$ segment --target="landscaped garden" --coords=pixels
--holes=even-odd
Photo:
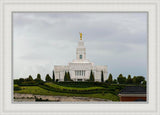
[[[122,76],[118,77],[117,80],[112,80],[112,76],[110,74],[107,80],[102,82],[87,81],[83,82],[74,82],[69,79],[68,81],[59,82],[55,80],[51,79],[49,75],[46,76],[46,80],[44,81],[42,80],[40,74],[39,76],[38,74],[36,79],[33,79],[30,75],[28,78],[24,79],[22,78],[14,80],[14,93],[23,94],[43,95],[50,96],[60,96],[81,97],[96,98],[103,99],[107,101],[119,101],[118,93],[126,86],[133,85],[133,86],[138,85],[144,86],[145,88],[145,84],[143,84],[144,79],[141,78],[143,77],[136,77],[132,78],[130,77],[127,79]]]
[[[56,92],[51,90],[47,90],[42,88],[38,86],[20,86],[21,88],[21,90],[15,91],[13,92],[17,93],[28,94],[40,95],[44,95],[59,96],[71,96],[84,97],[99,98],[109,100],[115,101],[119,101],[119,97],[113,94],[109,93],[98,93],[86,94],[82,94],[66,93]]]

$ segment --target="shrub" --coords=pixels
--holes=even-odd
[[[92,71],[91,69],[90,76],[89,82],[90,80],[90,82],[94,82],[95,81],[94,76]]]
[[[50,74],[47,74],[45,79],[47,83],[48,82],[51,82],[52,80],[50,76],[48,75]]]

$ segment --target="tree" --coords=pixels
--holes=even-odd
[[[146,79],[142,76],[134,76],[133,79],[133,83],[136,84],[142,84],[142,82]]]
[[[20,84],[23,82],[24,82],[24,78],[20,78],[19,80]]]
[[[94,82],[94,76],[92,71],[91,69],[90,78],[89,80],[92,82]]]
[[[145,79],[142,83],[142,85],[146,85],[146,81]]]
[[[112,83],[115,84],[117,84],[117,80],[115,78]]]
[[[67,79],[68,75],[66,71],[65,70],[64,81],[65,81],[69,80]]]
[[[124,76],[121,74],[120,74],[117,79],[119,84],[125,84],[126,82],[126,77],[122,77]]]
[[[21,83],[25,81],[24,78],[20,78],[18,79],[14,79],[14,84],[16,84],[20,85]]]
[[[69,71],[67,72],[65,72],[64,81],[71,81],[70,75]]]
[[[57,82],[60,80],[56,79],[56,83]]]
[[[40,82],[38,83],[43,82],[41,79],[41,75],[39,74],[37,74],[37,78],[33,81]]]
[[[108,79],[108,83],[112,84],[111,83],[113,82],[112,78],[112,74],[110,72]]]
[[[68,72],[67,75],[68,73],[67,80],[70,81],[71,81],[70,74],[69,70]]]
[[[33,81],[33,79],[31,75],[29,75],[29,77],[25,79],[26,82],[31,81]]]
[[[54,71],[53,69],[52,81],[55,82],[55,76]]]
[[[127,84],[132,84],[132,80],[131,75],[128,75],[128,77],[126,81]]]
[[[142,76],[137,76],[137,82],[138,84],[142,84],[142,82],[146,79]]]
[[[18,84],[19,85],[20,84],[19,79],[14,79],[14,84]]]
[[[103,70],[102,72],[101,70],[101,82],[104,82]]]
[[[51,82],[52,80],[50,76],[48,75],[50,74],[47,74],[45,79],[47,83],[48,82]]]
[[[137,79],[136,81],[137,77],[135,75],[132,79],[132,83],[135,84],[137,84]]]
[[[33,79],[31,75],[29,75],[29,80],[32,81],[33,81]]]
[[[41,75],[39,74],[37,74],[37,79],[40,80],[41,80]]]

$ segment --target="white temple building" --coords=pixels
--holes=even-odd
[[[76,50],[76,59],[71,62],[67,65],[56,65],[54,66],[55,78],[56,79],[59,81],[64,81],[64,76],[66,71],[67,73],[69,70],[70,76],[70,78],[74,81],[85,81],[89,79],[90,77],[91,69],[92,71],[93,72],[95,81],[97,81],[101,82],[101,71],[103,71],[104,81],[107,79],[107,66],[105,65],[101,66],[93,65],[95,64],[91,62],[87,59],[86,58],[86,49],[84,45],[84,43],[82,39],[82,33],[80,33],[80,41],[78,42],[78,46]],[[95,55],[96,57],[96,54]]]

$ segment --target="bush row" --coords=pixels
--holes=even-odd
[[[105,89],[102,87],[98,87],[100,86],[96,87],[98,86],[92,87],[82,88],[68,87],[61,86],[50,82],[51,83],[46,83],[44,84],[55,88],[64,89],[64,88],[70,90],[70,89],[72,90],[76,89],[74,90],[88,90],[101,89]]]
[[[67,87],[74,87],[81,88],[94,87],[96,86],[101,87],[105,87],[105,88],[109,85],[107,83],[99,82],[56,82],[56,84]]]
[[[18,85],[21,86],[38,86],[40,84],[34,81],[30,81],[28,82],[23,82]]]
[[[105,88],[98,87],[96,88],[97,87],[93,88],[80,88],[82,89],[78,88],[79,89],[73,88],[69,88],[63,87],[63,89],[61,85],[61,87],[54,87],[49,85],[43,84],[45,85],[39,85],[41,88],[52,91],[66,93],[82,94],[86,94],[99,93],[105,92]]]

